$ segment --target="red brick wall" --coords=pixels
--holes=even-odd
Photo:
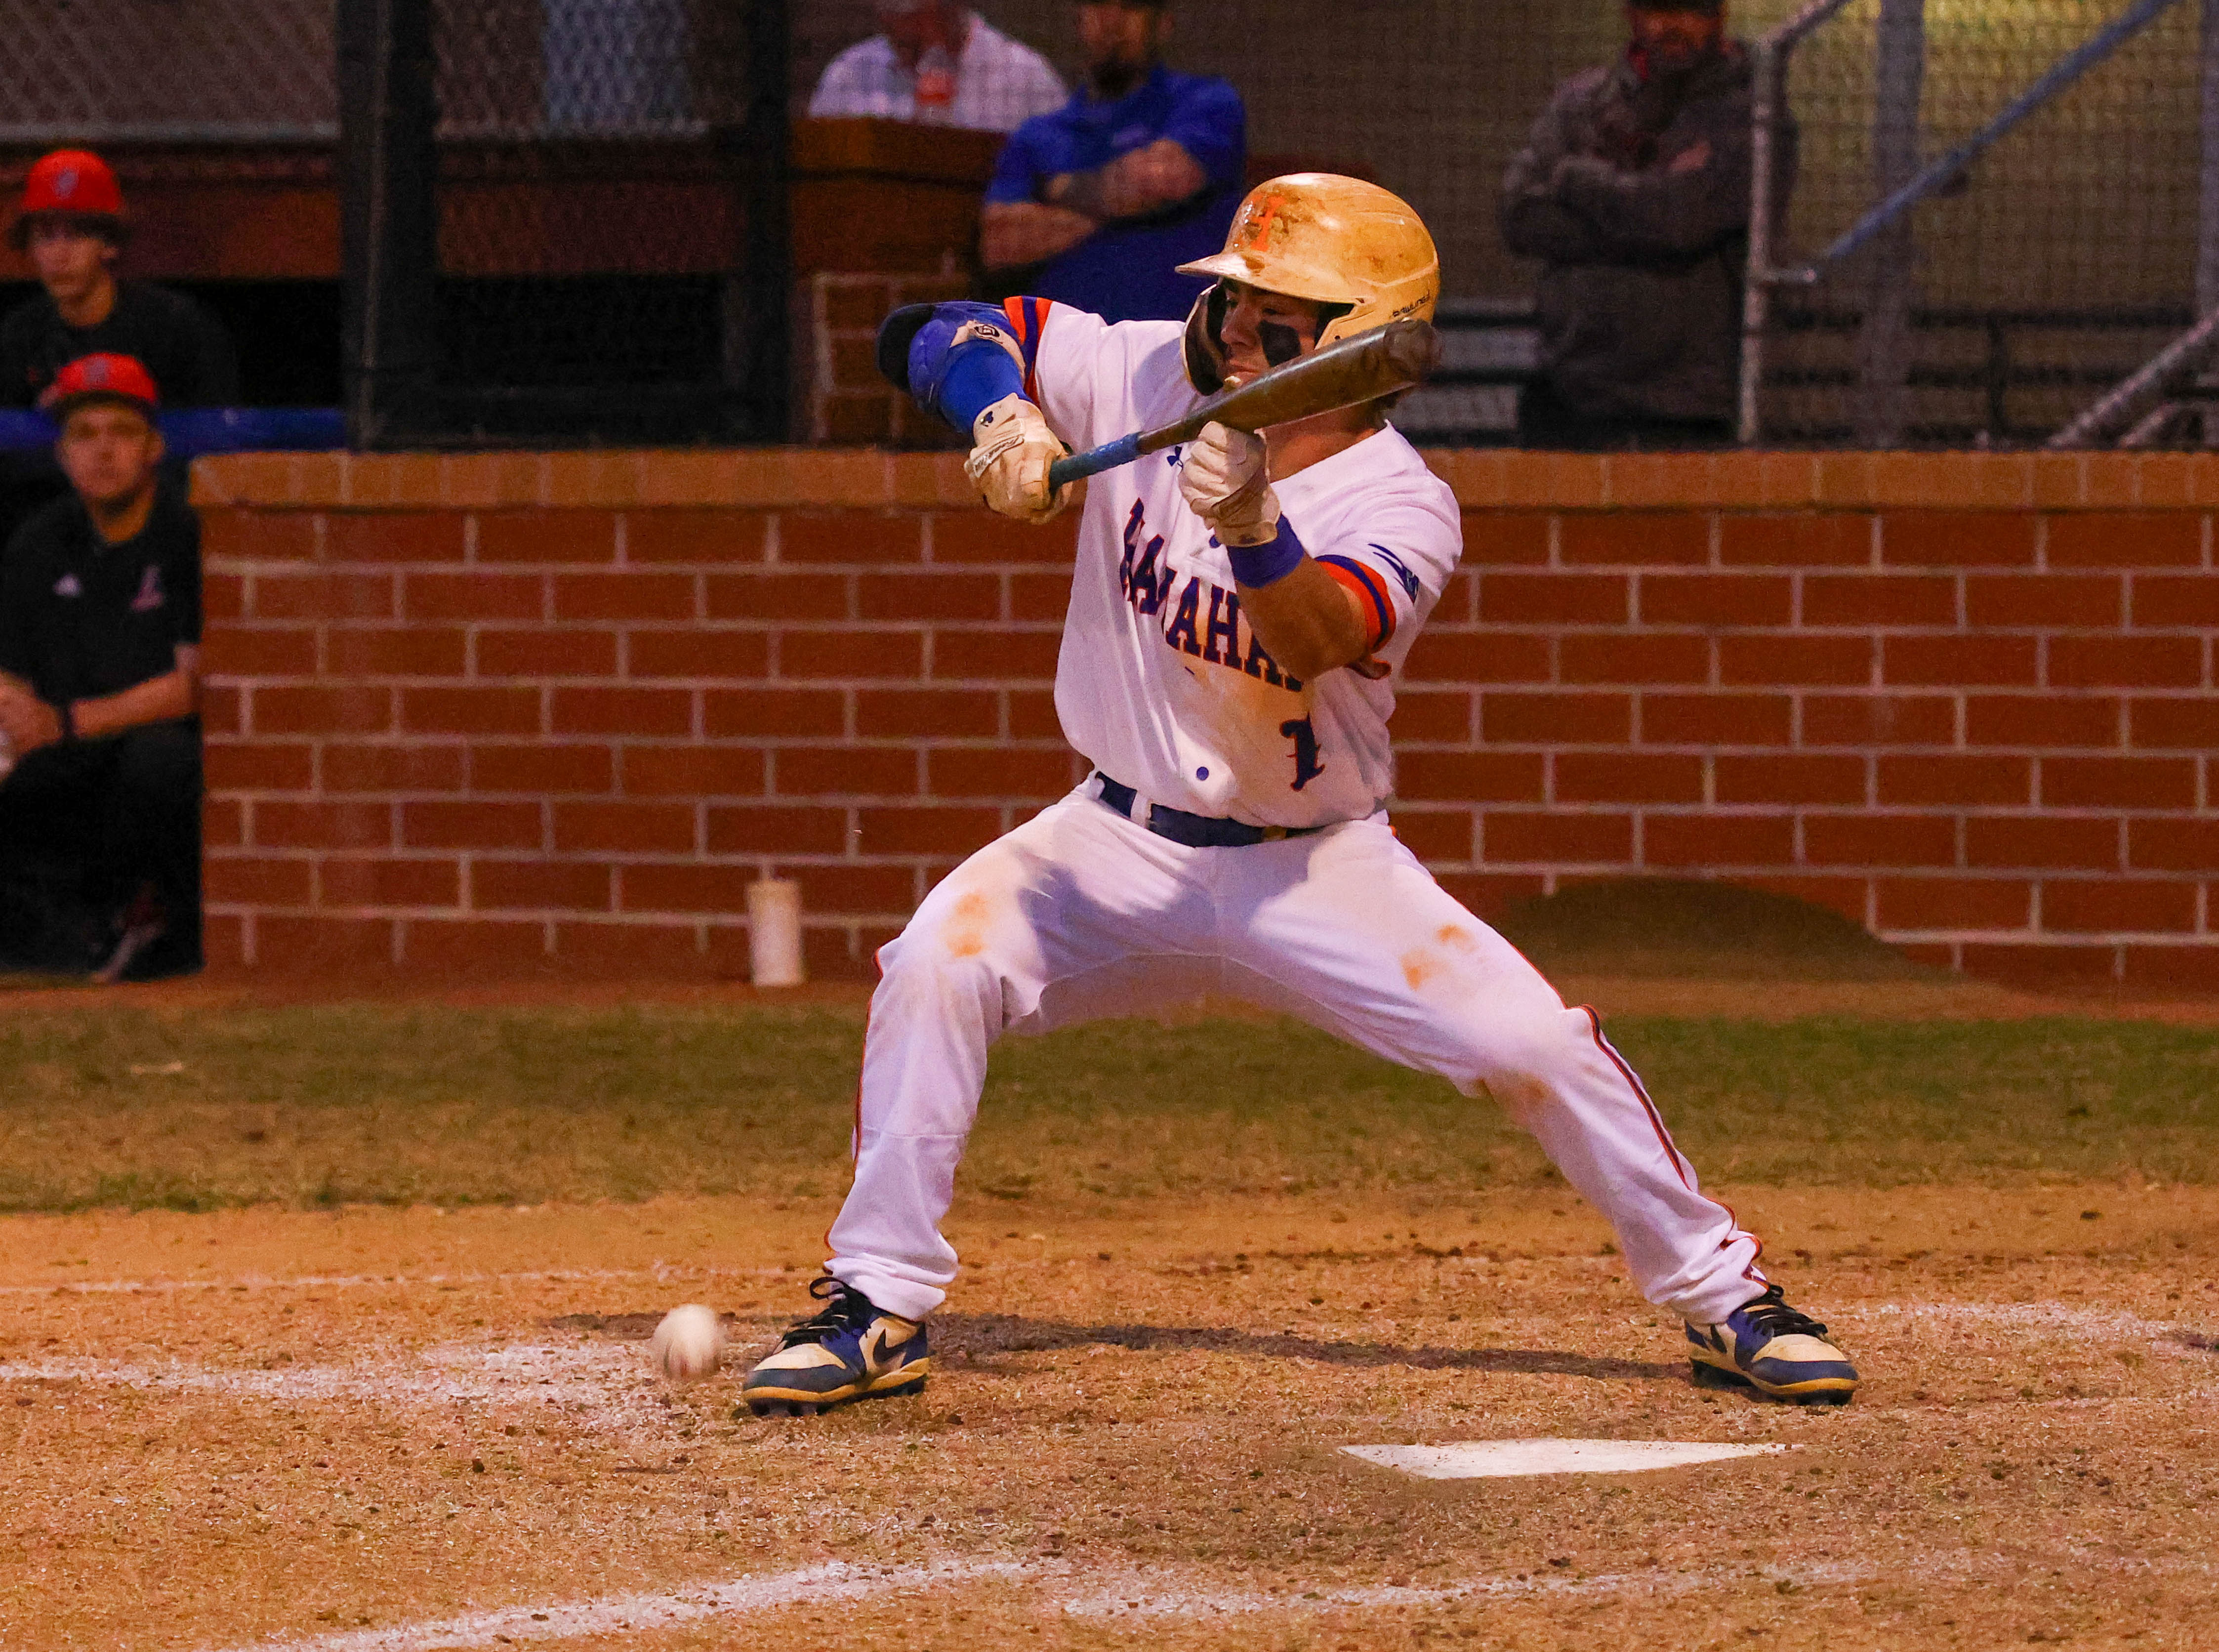
[[[1058,736],[1050,689],[1073,543],[1068,524],[1033,533],[973,509],[947,456],[764,452],[364,459],[252,456],[202,467],[210,562],[208,891],[215,954],[271,966],[338,954],[416,965],[534,961],[737,973],[744,966],[744,885],[766,874],[801,879],[817,971],[857,972],[937,877],[1084,773]],[[2156,984],[2219,979],[2219,917],[2206,906],[2219,821],[2208,809],[2219,599],[2209,510],[2219,505],[2219,461],[2174,457],[1796,455],[1605,460],[1462,453],[1439,460],[1466,504],[1466,564],[1414,655],[1397,716],[1401,832],[1482,914],[1565,880],[1641,872],[1731,878],[1835,907],[1918,956],[1992,975],[2068,972]]]

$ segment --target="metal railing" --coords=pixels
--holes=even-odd
[[[2062,389],[2084,394],[2112,387],[2131,369],[2137,355],[2115,350],[2101,360],[2086,359],[2090,340],[2122,339],[2179,329],[2190,320],[2178,307],[2035,308],[1918,306],[1906,313],[1908,332],[1924,346],[1922,359],[1906,367],[1904,382],[1913,389],[1977,394],[1978,418],[1928,421],[1906,427],[1906,438],[1921,444],[1988,447],[2023,445],[2050,439],[2054,423],[2027,422],[2013,416],[2013,392]],[[1776,335],[1858,335],[1867,325],[1867,312],[1853,307],[1779,310],[1773,319]],[[1770,389],[1853,390],[1858,381],[1858,369],[1846,365],[1802,365],[1772,369],[1764,382]],[[1799,443],[1831,444],[1850,440],[1855,430],[1846,423],[1787,427],[1783,433]],[[2067,341],[2067,360],[2029,346],[2029,337]],[[1971,351],[1948,348],[1951,339],[1977,339]]]
[[[1918,204],[1961,187],[1974,161],[2181,1],[2138,0],[2059,60],[1976,132],[1896,187],[1807,264],[1782,265],[1776,252],[1781,196],[1777,155],[1788,66],[1797,45],[1847,8],[1851,0],[1812,0],[1799,14],[1755,42],[1751,204],[1738,403],[1738,438],[1747,446],[1763,439],[1762,392],[1767,379],[1767,348],[1776,290],[1816,286],[1826,271],[1905,226]],[[2202,0],[2205,9],[2203,90],[2206,110],[2202,269],[2219,285],[2219,143],[2210,134],[2219,134],[2219,0]],[[1918,64],[1910,67],[1907,118],[1916,123]],[[1905,0],[1914,29],[1923,17],[1921,0]],[[1907,363],[1898,363],[1900,382],[1908,382]],[[1892,134],[1876,131],[1875,149]]]
[[[2163,389],[2167,382],[2185,372],[2219,346],[2219,306],[2215,306],[2188,330],[2141,368],[2051,438],[2046,446],[2059,450],[2090,445],[2104,432],[2116,427],[2144,398]],[[2146,421],[2123,440],[2122,445],[2141,445],[2145,430],[2154,435],[2155,427]]]

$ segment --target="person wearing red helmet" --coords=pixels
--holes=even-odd
[[[43,928],[50,938],[47,956],[10,960],[17,967],[80,966],[110,979],[140,979],[196,970],[201,964],[199,649],[202,625],[200,527],[190,506],[157,480],[164,444],[154,421],[160,392],[143,363],[125,355],[96,354],[63,365],[40,401],[59,426],[55,455],[71,490],[26,520],[0,553],[0,888],[64,887],[47,923],[0,922],[0,944]]]
[[[129,230],[124,199],[115,173],[99,156],[84,150],[60,150],[43,157],[29,171],[8,233],[9,243],[29,258],[44,291],[0,319],[0,405],[34,407],[65,364],[96,354],[126,355],[145,364],[172,406],[230,406],[238,401],[238,372],[233,344],[220,325],[193,300],[163,287],[117,277],[116,265]]]

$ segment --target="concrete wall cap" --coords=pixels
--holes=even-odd
[[[1755,509],[2203,509],[2219,503],[2219,454],[2090,452],[2077,454],[1741,451],[1686,454],[1580,455],[1497,450],[1428,450],[1425,458],[1468,510]],[[472,454],[238,454],[198,460],[192,469],[196,503],[250,508],[420,509],[429,507],[699,506],[937,508],[973,503],[956,454],[788,447]]]

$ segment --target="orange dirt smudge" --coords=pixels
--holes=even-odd
[[[963,896],[956,901],[949,925],[943,932],[946,945],[952,957],[967,958],[979,955],[985,948],[984,929],[991,912],[985,896],[974,891]]]

